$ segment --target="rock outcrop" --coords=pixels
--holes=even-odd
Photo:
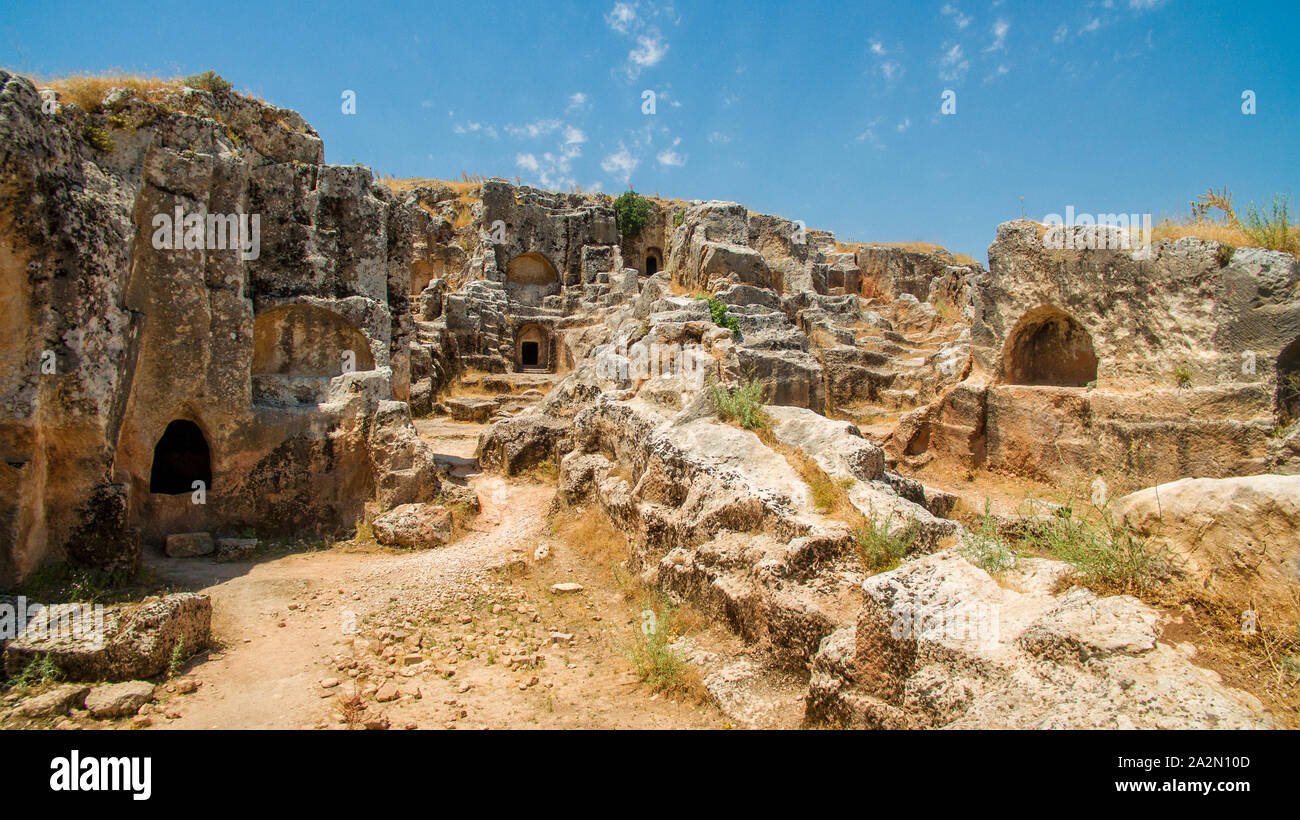
[[[178,593],[159,598],[149,598],[138,604],[100,608],[87,604],[44,608],[27,626],[25,632],[4,648],[4,665],[7,676],[15,677],[37,660],[49,660],[65,680],[97,680],[120,681],[151,677],[167,670],[176,655],[185,658],[209,646],[212,609],[209,596],[192,593]]]
[[[48,114],[30,80],[0,71],[0,248],[0,295],[10,308],[0,397],[0,584],[18,579],[43,560],[59,559],[107,570],[133,570],[142,541],[158,543],[174,532],[235,532],[252,526],[264,534],[345,533],[360,515],[364,502],[391,479],[377,472],[365,446],[381,401],[408,398],[412,333],[409,299],[414,205],[400,202],[363,167],[323,165],[322,141],[295,113],[237,95],[182,88],[143,94],[116,88],[89,112],[69,103]]]
[[[814,660],[807,704],[809,719],[860,728],[1075,729],[1122,728],[1274,728],[1276,724],[1254,696],[1223,686],[1217,674],[1193,664],[1190,644],[1172,646],[1160,641],[1159,614],[1128,595],[1102,598],[1079,587],[1057,596],[1049,591],[1066,568],[1058,562],[1032,558],[1004,585],[970,564],[954,549],[912,560],[893,571],[874,576],[865,583],[866,600],[857,622],[825,638]]]
[[[1185,479],[1142,490],[1116,500],[1113,510],[1118,520],[1147,541],[1148,548],[1169,553],[1177,573],[1212,597],[1274,623],[1290,623],[1295,618],[1296,592],[1300,587],[1300,476],[1265,475],[1218,479]]]

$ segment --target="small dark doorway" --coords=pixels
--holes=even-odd
[[[658,261],[656,257],[652,255],[646,257],[646,273],[648,276],[652,276],[656,274],[658,269]]]
[[[150,477],[150,492],[161,494],[180,494],[193,492],[193,481],[202,480],[207,489],[211,489],[211,470],[210,451],[204,435],[198,426],[191,421],[179,419],[169,423],[155,448]]]
[[[524,341],[521,346],[521,365],[525,367],[537,367],[539,364],[539,343],[534,341]]]

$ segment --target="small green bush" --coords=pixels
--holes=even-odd
[[[1248,206],[1247,217],[1241,228],[1254,243],[1261,247],[1294,253],[1300,252],[1300,237],[1290,223],[1289,214],[1289,198],[1283,195],[1276,195],[1273,201],[1270,213],[1253,205]]]
[[[1027,530],[1023,545],[1027,550],[1043,552],[1072,565],[1083,581],[1101,586],[1103,591],[1117,589],[1127,592],[1138,592],[1153,588],[1170,574],[1171,566],[1165,552],[1151,552],[1143,539],[1126,526],[1116,523],[1107,508],[1098,509],[1099,520],[1077,517],[1069,507],[1060,510],[1047,521],[1035,524]]]
[[[221,94],[231,91],[232,83],[210,70],[199,74],[186,77],[184,81],[185,85],[189,87],[217,94]]]
[[[761,382],[754,379],[730,389],[716,384],[710,386],[710,394],[719,418],[724,421],[736,420],[744,429],[753,429],[765,426],[767,421],[762,411],[765,390]]]
[[[179,638],[174,646],[169,660],[168,673],[169,678],[176,677],[182,670],[186,661],[189,656],[186,651],[185,642],[183,638]]]
[[[634,238],[640,234],[647,222],[652,209],[650,201],[633,190],[629,190],[620,195],[615,201],[615,208],[617,225],[620,232],[624,238]]]
[[[866,569],[873,573],[888,571],[898,566],[904,557],[915,548],[920,532],[920,524],[913,519],[898,532],[891,532],[889,524],[892,517],[882,523],[869,516],[865,524],[853,530],[853,537],[859,555]]]
[[[1191,386],[1193,379],[1192,371],[1186,365],[1181,365],[1174,369],[1173,375],[1176,385],[1180,388],[1187,388]]]
[[[101,152],[109,152],[113,150],[115,146],[115,141],[102,129],[88,125],[82,130],[82,135],[86,142],[93,148]]]
[[[732,330],[734,339],[741,339],[740,324],[738,318],[729,314],[727,305],[715,297],[708,297],[701,295],[695,298],[707,301],[712,320],[718,326]]]
[[[673,222],[673,228],[675,229],[679,227],[684,223],[685,215],[685,209],[678,209],[674,211]]]
[[[13,678],[7,682],[8,686],[19,691],[61,680],[63,676],[62,672],[49,655],[42,655],[32,661]]]
[[[969,562],[995,576],[1012,569],[1016,564],[1018,557],[1013,547],[1001,537],[990,504],[986,502],[984,514],[981,518],[979,528],[967,534],[959,551]]]
[[[656,691],[687,693],[691,690],[691,668],[688,662],[669,647],[672,639],[668,625],[674,610],[665,604],[644,627],[638,630],[638,639],[630,648],[627,654],[639,677]],[[655,612],[651,608],[646,612]]]

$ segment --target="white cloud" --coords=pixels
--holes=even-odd
[[[586,137],[583,131],[573,126],[565,126],[564,133],[564,144],[569,145],[580,144],[586,142]]]
[[[674,24],[671,5],[663,9],[648,1],[643,8],[641,3],[616,2],[605,18],[607,25],[618,34],[632,38],[634,44],[627,54],[627,59],[621,70],[627,80],[635,80],[643,70],[658,65],[668,53],[670,45],[655,21],[664,17]]]
[[[902,47],[898,46],[891,50],[883,45],[882,41],[873,38],[869,42],[870,52],[873,56],[876,70],[885,81],[890,82],[901,78],[904,69],[896,59],[883,59],[886,55],[902,51]]]
[[[493,139],[498,139],[499,135],[495,127],[491,125],[475,121],[455,124],[453,128],[454,133],[461,135],[470,135],[481,134]]]
[[[954,22],[959,29],[965,29],[970,23],[972,18],[964,14],[952,3],[946,3],[940,10],[942,15],[952,17]]]
[[[680,144],[681,138],[676,138],[672,143],[670,148],[660,152],[657,156],[658,163],[662,166],[681,167],[686,164],[686,158],[674,149]]]
[[[576,92],[568,98],[569,102],[566,111],[582,110],[587,106],[588,100],[588,96],[582,92]]]
[[[505,129],[508,134],[517,138],[523,138],[534,139],[554,132],[560,129],[563,125],[558,119],[547,118],[520,126],[507,125]]]
[[[627,33],[637,18],[636,5],[618,1],[605,17],[606,23],[614,30],[620,33]]]
[[[1086,32],[1092,32],[1097,30],[1101,24],[1100,18],[1095,18],[1080,30]]]
[[[601,163],[601,168],[608,173],[612,173],[619,177],[623,183],[627,183],[640,161],[620,142],[618,151],[605,157]]]
[[[710,143],[721,144],[726,144],[731,141],[731,137],[721,132],[715,131],[708,135],[708,140]]]
[[[628,52],[628,58],[636,65],[642,67],[652,67],[661,61],[668,51],[668,45],[657,32],[647,35],[637,35],[637,47]]]
[[[1008,21],[1004,20],[998,20],[993,24],[992,31],[994,36],[994,40],[984,51],[989,52],[1000,50],[1004,48],[1006,38],[1010,25]]]
[[[999,64],[993,72],[983,80],[987,83],[992,81],[1009,73],[1010,67],[1004,64]]]
[[[1154,9],[1162,5],[1165,0],[1129,0],[1129,7],[1140,12]]]
[[[879,150],[883,150],[885,146],[876,133],[876,129],[883,120],[885,115],[879,115],[868,122],[863,132],[855,139],[860,142],[867,142],[875,148]]]
[[[964,78],[969,68],[969,62],[965,57],[960,44],[954,44],[946,50],[940,62],[939,76],[941,80],[959,82]]]
[[[1064,42],[1068,35],[1069,30],[1066,25],[1060,25],[1053,36],[1053,42],[1058,44]]]
[[[575,186],[577,183],[572,171],[572,161],[581,156],[580,144],[563,145],[558,152],[545,152],[539,157],[531,153],[521,153],[516,156],[516,166],[535,175],[537,180],[544,189],[559,190]]]
[[[901,133],[905,132],[911,125],[910,118],[905,118],[904,120],[899,122],[897,126],[897,131]]]

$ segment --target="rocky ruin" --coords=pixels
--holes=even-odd
[[[943,253],[839,242],[833,235],[727,202],[654,200],[640,230],[622,232],[612,196],[551,192],[496,181],[387,185],[362,166],[324,165],[321,138],[297,113],[237,95],[184,88],[158,100],[115,88],[94,112],[68,104],[52,117],[30,79],[0,73],[0,289],[5,307],[0,443],[0,585],[15,585],[49,562],[128,573],[180,534],[208,534],[189,554],[237,550],[240,534],[347,537],[370,525],[386,544],[427,548],[453,539],[450,503],[478,506],[412,424],[430,414],[486,424],[475,454],[482,470],[510,477],[550,464],[557,476],[556,505],[602,511],[630,540],[629,566],[644,584],[725,624],[759,655],[729,657],[679,646],[704,672],[707,691],[744,726],[837,724],[870,727],[1232,727],[1280,725],[1256,697],[1230,687],[1161,637],[1162,613],[1130,595],[1101,596],[1068,582],[1068,562],[1037,556],[998,577],[968,560],[976,532],[957,515],[958,496],[923,476],[978,471],[1062,485],[1101,478],[1116,492],[1185,480],[1257,481],[1260,487],[1195,491],[1269,506],[1254,551],[1229,551],[1250,515],[1198,546],[1157,524],[1196,515],[1192,489],[1166,490],[1167,508],[1125,498],[1124,515],[1189,556],[1180,571],[1252,607],[1263,596],[1279,612],[1300,579],[1296,542],[1300,442],[1293,374],[1300,373],[1300,265],[1291,254],[1190,239],[1158,242],[1150,251],[1046,249],[1037,222],[998,225],[986,268]],[[754,431],[719,419],[718,386],[759,385],[766,425]],[[910,539],[901,564],[882,573],[862,563],[854,523]],[[971,611],[998,624],[997,635],[954,636],[943,623]],[[843,491],[842,511],[823,503],[820,480]],[[764,687],[800,702],[793,710],[752,694]],[[17,645],[6,658],[16,669],[40,647]]]

